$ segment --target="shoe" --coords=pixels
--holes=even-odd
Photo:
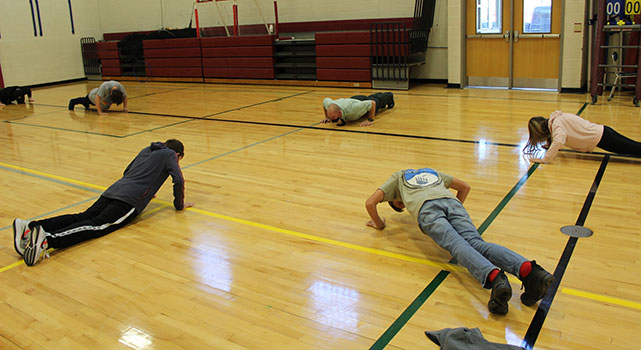
[[[24,251],[23,259],[26,265],[31,266],[35,265],[43,256],[47,258],[50,256],[47,251],[48,245],[46,234],[42,226],[38,226],[32,229],[31,239],[28,243]]]
[[[536,261],[531,261],[532,269],[526,277],[521,279],[522,281],[522,285],[521,289],[525,288],[525,292],[521,296],[521,302],[527,306],[533,305],[544,297],[554,280],[554,276],[549,273],[537,264]]]
[[[74,100],[76,99],[71,99],[69,102],[68,106],[68,110],[73,111],[76,104]]]
[[[494,279],[492,282],[492,290],[490,299],[488,303],[488,308],[491,313],[500,315],[504,315],[508,313],[508,303],[512,295],[512,290],[509,282],[504,272],[500,271],[498,275]]]
[[[392,109],[393,108],[395,104],[393,96],[394,95],[390,93],[391,97],[391,103],[388,103],[386,108],[388,109]]]
[[[26,246],[31,238],[31,230],[28,226],[30,221],[20,219],[16,218],[13,223],[14,247],[17,253],[21,256],[23,256]]]

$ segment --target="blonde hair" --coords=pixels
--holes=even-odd
[[[552,135],[550,131],[548,123],[548,119],[541,116],[535,116],[530,119],[528,123],[529,138],[523,150],[524,152],[528,153],[532,153],[536,151],[539,144],[546,142],[547,145],[550,145],[552,141]]]

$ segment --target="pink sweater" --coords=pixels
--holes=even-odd
[[[552,134],[552,142],[542,161],[546,163],[551,162],[556,156],[560,148],[564,145],[575,150],[586,152],[591,152],[597,145],[601,139],[604,129],[603,125],[596,124],[583,119],[576,115],[562,112],[557,110],[551,113],[548,123],[549,128]]]

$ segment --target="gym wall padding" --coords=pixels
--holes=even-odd
[[[319,68],[334,69],[338,68],[345,69],[369,69],[371,65],[369,56],[367,57],[316,57],[316,67]]]
[[[332,45],[337,44],[355,44],[370,43],[370,35],[369,31],[362,31],[358,32],[323,32],[317,33],[315,37],[315,41],[317,45],[323,45],[328,44]]]
[[[316,53],[317,57],[370,57],[370,44],[340,44],[338,45],[316,45]]]
[[[275,79],[275,49],[273,44],[276,39],[274,35],[263,34],[232,37],[223,36],[180,39],[144,40],[145,60],[148,70],[148,76],[157,77],[197,77],[208,78]],[[281,23],[280,32],[315,32],[316,48],[316,77],[317,81],[356,82],[371,82],[371,50],[369,29],[372,23],[390,21],[412,23],[413,18],[399,18],[397,19],[375,19],[289,23]],[[123,38],[132,33],[111,33],[104,35],[105,39],[114,39]],[[197,59],[200,59],[202,74],[196,76]],[[203,32],[221,29],[221,28],[204,28]],[[103,67],[111,66],[110,62]]]
[[[275,35],[262,35],[258,36],[228,37],[201,38],[204,77],[209,78],[242,78],[265,79],[274,79],[275,75],[273,64],[274,48],[273,43],[275,39]]]
[[[202,63],[204,67],[219,68],[231,67],[254,68],[272,68],[274,65],[274,57],[245,57],[223,58],[218,58],[203,58]]]
[[[97,42],[98,57],[100,60],[102,67],[101,72],[103,76],[122,76],[121,64],[118,51],[118,41],[106,41],[104,42]]]
[[[203,77],[200,41],[198,38],[177,38],[175,39],[167,39],[143,40],[143,45],[146,71],[146,75],[150,77]]]
[[[370,35],[369,31],[362,31],[360,32],[336,32],[316,33],[315,37],[316,43],[316,62],[317,70],[316,72],[317,80],[328,81],[357,81],[362,82],[371,81],[371,69],[370,56],[371,52],[370,43]]]

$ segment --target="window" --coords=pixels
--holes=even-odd
[[[501,6],[502,0],[476,0],[476,34],[489,33],[502,33],[502,11]]]
[[[524,0],[523,25],[523,33],[551,33],[551,0]]]

